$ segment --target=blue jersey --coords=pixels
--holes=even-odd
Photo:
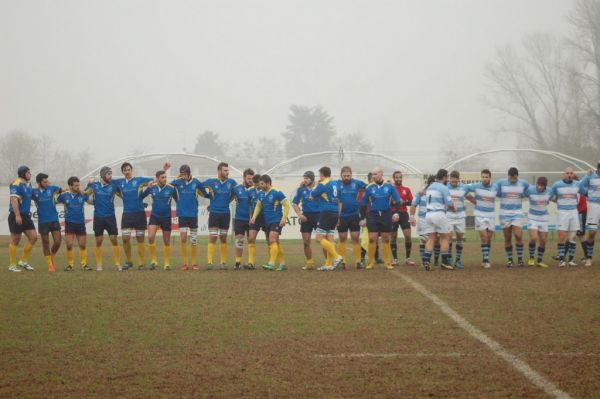
[[[154,179],[145,177],[134,177],[129,180],[123,178],[113,179],[113,181],[118,187],[120,196],[122,197],[123,203],[123,213],[139,212],[145,210],[143,202],[141,198],[141,191]]]
[[[383,183],[380,185],[375,183],[371,183],[366,187],[364,195],[361,202],[361,205],[368,206],[371,212],[384,212],[390,210],[392,201],[398,204],[401,200],[397,191],[390,183]]]
[[[527,191],[529,187],[529,183],[519,178],[515,183],[511,183],[507,178],[498,180],[495,184],[497,195],[500,199],[500,208],[499,215],[501,220],[518,219],[522,217],[522,203]]]
[[[535,221],[542,222],[549,222],[549,216],[548,207],[551,196],[549,189],[539,192],[536,186],[530,185],[526,192],[526,195],[529,199],[529,205],[528,218]]]
[[[203,183],[210,200],[210,213],[221,214],[229,214],[230,212],[229,204],[233,198],[233,190],[237,183],[232,179],[228,179],[223,181],[218,178],[212,178],[207,180]]]
[[[274,224],[278,224],[282,221],[283,217],[283,211],[282,202],[286,200],[285,194],[281,191],[272,187],[268,192],[260,191],[259,193],[258,200],[261,204],[261,212],[264,216],[265,221],[267,225]]]
[[[234,188],[233,194],[236,202],[235,219],[242,221],[250,221],[251,201],[249,191],[255,188],[253,186],[249,188],[245,186],[240,184]]]
[[[85,203],[89,198],[89,194],[75,194],[71,192],[64,192],[57,197],[57,202],[64,204],[65,217],[65,221],[67,222],[79,224],[85,224],[85,218],[84,209]]]
[[[447,183],[447,187],[450,193],[451,199],[452,197],[452,202],[455,208],[455,212],[448,213],[448,217],[454,220],[457,219],[462,219],[466,218],[465,207],[465,197],[469,191],[469,187],[461,182],[455,186],[450,183]]]
[[[178,193],[174,185],[167,184],[162,188],[157,184],[146,188],[141,195],[143,199],[148,196],[152,196],[152,203],[151,214],[157,217],[171,217],[171,203],[173,198],[177,199]]]
[[[423,221],[426,216],[427,210],[427,198],[425,195],[421,195],[421,192],[418,192],[415,196],[411,204],[414,208],[418,206],[418,218]]]
[[[261,191],[255,187],[251,187],[248,191],[250,208],[250,215],[253,215],[256,205],[258,201],[258,197]],[[264,219],[264,217],[262,213],[257,217],[257,221]]]
[[[319,201],[320,207],[320,212],[338,212],[338,205],[339,201],[338,194],[338,186],[337,182],[330,179],[325,179],[317,184],[311,191],[311,197]]]
[[[31,183],[27,183],[24,179],[18,178],[10,184],[9,189],[11,198],[17,198],[19,203],[19,210],[22,215],[26,215],[30,214],[32,197],[33,191]],[[12,207],[9,203],[9,213],[13,213]]]
[[[556,201],[558,211],[568,211],[577,210],[578,199],[578,195],[584,191],[579,182],[574,180],[568,183],[563,180],[561,180],[554,183],[550,190],[551,195]]]
[[[177,196],[176,213],[178,217],[198,217],[198,196],[204,196],[205,194],[203,184],[198,179],[194,178],[187,181],[182,178],[171,181],[170,185],[174,186],[177,192]]]
[[[583,178],[581,182],[581,186],[583,190],[587,190],[587,198],[588,202],[593,203],[600,203],[600,175],[597,169],[591,176],[587,175]]]
[[[358,197],[359,191],[364,190],[368,185],[364,182],[353,178],[347,185],[341,180],[338,181],[339,200],[342,204],[342,209],[341,218],[346,218],[359,215],[359,204]]]
[[[102,218],[115,216],[114,197],[120,191],[118,186],[113,180],[109,183],[99,182],[93,182],[86,187],[86,193],[89,194],[94,205],[94,217],[100,217]]]
[[[446,212],[448,205],[452,204],[452,200],[449,189],[444,184],[437,182],[433,182],[427,189],[425,193],[426,200],[427,204],[427,213],[440,212]]]
[[[60,193],[61,188],[57,186],[50,186],[45,189],[37,188],[32,191],[32,198],[36,205],[37,209],[38,223],[41,224],[59,221],[58,214],[56,207],[57,199]]]
[[[485,185],[481,183],[475,183],[468,185],[469,192],[473,192],[475,196],[475,205],[474,216],[486,218],[495,218],[495,200],[497,195],[496,186],[491,184]]]
[[[321,209],[320,202],[316,199],[311,197],[311,188],[304,186],[297,189],[292,199],[292,203],[296,205],[301,205],[303,213],[319,213]]]

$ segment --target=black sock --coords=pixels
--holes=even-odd
[[[410,258],[411,254],[412,245],[412,241],[408,240],[409,241],[405,241],[405,245],[406,257],[407,259]]]
[[[391,246],[391,250],[393,258],[394,259],[398,259],[397,254],[397,241],[395,240],[393,240],[390,245]]]

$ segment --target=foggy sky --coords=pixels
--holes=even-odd
[[[278,137],[285,128],[290,104],[322,105],[334,116],[338,133],[362,131],[368,134],[376,148],[393,155],[423,150],[435,140],[448,135],[479,137],[488,133],[496,118],[479,100],[485,92],[484,64],[493,57],[497,46],[519,43],[526,34],[544,30],[564,36],[568,30],[565,14],[572,8],[572,1],[527,0],[351,1],[115,1],[42,1],[0,0],[0,135],[12,129],[23,129],[31,133],[52,135],[72,149],[90,146],[98,163],[118,158],[137,148],[150,152],[181,151],[184,146],[192,150],[196,135],[208,128],[230,141],[259,136]]]

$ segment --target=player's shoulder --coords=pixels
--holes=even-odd
[[[25,186],[25,181],[23,179],[19,178],[16,179],[9,185],[18,187],[21,186]]]

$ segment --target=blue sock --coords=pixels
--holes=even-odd
[[[435,261],[437,262],[439,258],[440,254],[440,247],[439,245],[435,245],[434,248],[434,253]]]
[[[481,249],[484,263],[488,263],[489,262],[489,258],[490,250],[489,244],[481,244]]]
[[[516,247],[517,257],[519,262],[522,262],[523,260],[523,248],[524,250],[522,243],[521,245],[517,244]]]
[[[424,251],[423,260],[424,263],[429,263],[432,255],[432,252],[425,249]]]
[[[537,259],[538,263],[542,262],[544,255],[545,251],[545,247],[540,247],[542,246],[538,247],[538,255]]]
[[[594,245],[594,241],[589,242],[588,240],[586,243],[586,258],[588,259],[592,259],[593,257]]]
[[[569,241],[568,243],[568,247],[569,261],[571,261],[575,258],[576,248],[576,243],[572,241]]]
[[[420,244],[419,247],[419,251],[420,257],[423,261],[424,257],[425,249],[425,244]]]
[[[442,254],[442,263],[448,265],[451,263],[451,256],[449,252],[446,252]]]
[[[560,244],[559,242],[558,247],[558,253],[559,259],[560,261],[564,261],[565,255],[565,244]]]
[[[462,254],[463,248],[462,242],[456,244],[456,261],[461,261]]]
[[[535,242],[530,242],[529,245],[529,258],[534,258],[535,254],[536,244]]]
[[[513,249],[512,245],[508,247],[505,247],[505,250],[508,261],[511,262],[513,261]]]

